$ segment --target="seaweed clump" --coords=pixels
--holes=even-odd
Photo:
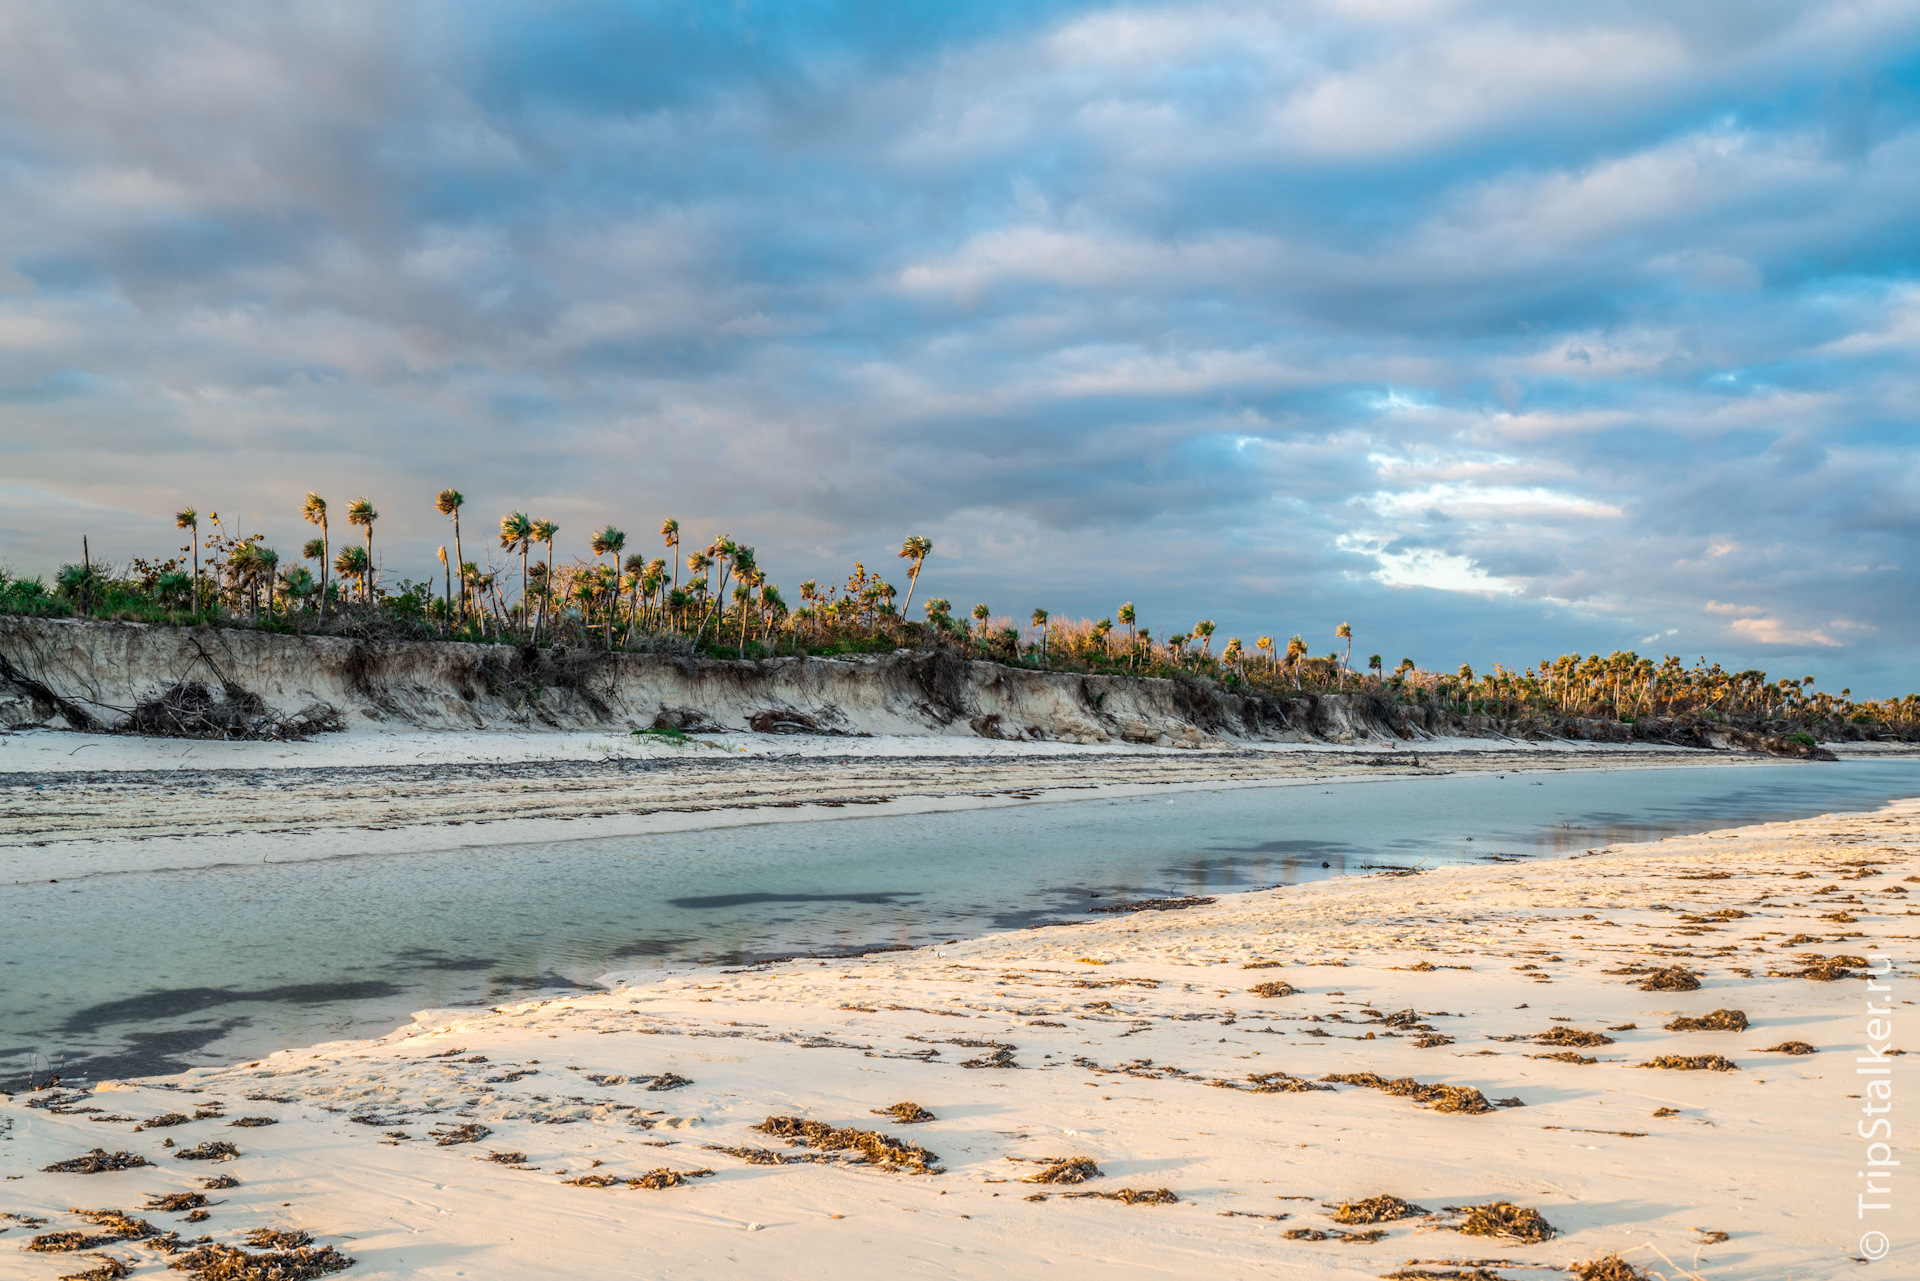
[[[1375,1072],[1328,1074],[1322,1080],[1369,1087],[1412,1099],[1416,1104],[1432,1106],[1435,1111],[1448,1113],[1481,1114],[1495,1110],[1479,1089],[1438,1083],[1424,1084],[1410,1077],[1387,1080]]]
[[[234,1159],[243,1154],[235,1144],[223,1141],[206,1141],[192,1148],[181,1149],[175,1153],[176,1159],[203,1161],[225,1161]]]
[[[1425,1209],[1395,1196],[1383,1194],[1357,1201],[1340,1203],[1331,1213],[1332,1221],[1345,1225],[1368,1225],[1393,1221],[1427,1213]]]
[[[332,1247],[307,1244],[289,1248],[269,1248],[255,1254],[232,1246],[206,1243],[180,1255],[169,1264],[170,1268],[188,1273],[197,1281],[307,1281],[342,1271],[354,1265],[355,1260]],[[272,1234],[284,1238],[306,1237],[305,1233],[290,1232]]]
[[[1030,1183],[1071,1185],[1102,1177],[1102,1173],[1093,1159],[1085,1157],[1051,1159],[1044,1169],[1026,1177],[1023,1181]]]
[[[443,1146],[477,1142],[491,1134],[490,1128],[478,1123],[470,1122],[442,1129],[428,1131],[436,1140],[436,1144]]]
[[[115,1281],[132,1275],[134,1268],[132,1263],[104,1254],[94,1254],[89,1256],[97,1265],[80,1272],[63,1275],[59,1281]]]
[[[1810,1055],[1817,1052],[1816,1047],[1804,1041],[1788,1040],[1768,1048],[1763,1052],[1772,1053],[1779,1053],[1794,1056]]]
[[[1276,980],[1260,983],[1248,989],[1249,993],[1265,998],[1279,998],[1297,994],[1298,989],[1283,980]]]
[[[1667,1054],[1658,1056],[1636,1067],[1678,1070],[1738,1071],[1738,1065],[1717,1054],[1688,1056]]]
[[[1644,991],[1691,991],[1700,989],[1700,975],[1681,966],[1670,966],[1647,975],[1637,986]]]
[[[1531,1037],[1536,1043],[1544,1046],[1589,1048],[1613,1044],[1615,1039],[1600,1032],[1568,1027],[1554,1027]]]
[[[872,1114],[890,1116],[899,1124],[914,1124],[928,1122],[937,1119],[933,1113],[916,1103],[909,1101],[895,1104],[883,1109],[874,1109]]]
[[[1580,1281],[1650,1281],[1647,1273],[1631,1264],[1616,1253],[1587,1261],[1575,1262],[1572,1266],[1573,1275]]]
[[[1146,1189],[1121,1188],[1109,1191],[1090,1190],[1061,1194],[1068,1199],[1083,1199],[1092,1198],[1114,1200],[1130,1205],[1144,1204],[1149,1205],[1176,1204],[1178,1196],[1168,1188]]]
[[[1463,1207],[1448,1207],[1451,1211],[1464,1212],[1466,1217],[1453,1229],[1467,1235],[1497,1238],[1532,1244],[1548,1241],[1556,1235],[1556,1229],[1534,1208],[1517,1206],[1507,1200]]]
[[[142,1156],[122,1151],[109,1153],[99,1147],[87,1153],[42,1167],[44,1172],[93,1174],[150,1166],[150,1162]]]
[[[663,1167],[652,1170],[643,1175],[626,1180],[629,1188],[660,1190],[685,1185],[692,1179],[713,1176],[713,1171],[709,1169],[678,1171]]]
[[[787,1139],[790,1144],[807,1146],[823,1151],[856,1151],[869,1163],[882,1168],[917,1174],[941,1173],[936,1154],[920,1146],[872,1131],[830,1126],[824,1123],[795,1117],[770,1116],[754,1129],[762,1133]]]
[[[1749,1023],[1743,1011],[1731,1009],[1718,1009],[1702,1017],[1678,1017],[1664,1026],[1667,1031],[1727,1031],[1738,1032],[1747,1030]]]

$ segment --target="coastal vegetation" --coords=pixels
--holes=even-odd
[[[446,488],[432,498],[432,509],[448,520],[451,546],[438,548],[439,571],[418,579],[383,575],[375,550],[376,508],[364,495],[347,504],[348,539],[334,539],[326,498],[309,492],[299,514],[319,532],[288,562],[258,534],[240,536],[213,513],[184,508],[174,520],[188,541],[169,557],[113,564],[84,555],[48,580],[0,571],[0,613],[405,640],[433,639],[750,659],[782,655],[832,656],[914,649],[1063,672],[1168,677],[1279,697],[1343,693],[1435,709],[1504,726],[1563,726],[1569,722],[1723,724],[1788,737],[1920,737],[1920,694],[1874,700],[1816,690],[1814,676],[1780,677],[1672,656],[1565,654],[1525,667],[1427,669],[1405,656],[1390,667],[1378,652],[1355,664],[1353,628],[1344,621],[1325,630],[1335,646],[1317,655],[1302,634],[1218,638],[1211,619],[1156,636],[1132,601],[1119,604],[1110,617],[1071,619],[1034,607],[1023,625],[982,602],[960,610],[942,596],[925,596],[917,619],[908,613],[935,545],[912,535],[899,547],[906,592],[860,562],[840,581],[804,579],[790,601],[750,547],[724,535],[687,549],[678,519],[660,524],[656,552],[611,523],[589,533],[584,551],[562,560],[558,524],[517,510],[502,515],[483,561],[464,557],[463,494]]]

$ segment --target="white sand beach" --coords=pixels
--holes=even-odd
[[[1532,1277],[1615,1253],[1654,1275],[1731,1281],[1852,1275],[1862,1229],[1901,1230],[1855,1217],[1865,1142],[1855,1137],[1869,1036],[1864,962],[1891,958],[1875,998],[1891,1011],[1890,1088],[1905,1088],[1900,1046],[1920,912],[1920,801],[1872,813],[1754,826],[1546,861],[1355,877],[853,959],[615,976],[612,991],[463,1011],[431,1011],[379,1041],[319,1045],[164,1079],[22,1093],[0,1107],[0,1273],[52,1281],[85,1261],[25,1248],[44,1233],[103,1233],[70,1210],[116,1208],[168,1235],[92,1247],[153,1274],[200,1237],[237,1246],[250,1229],[297,1229],[356,1261],[349,1277],[868,1276]],[[1467,1207],[1497,1202],[1537,1211],[1556,1235],[1531,1242],[1462,1234]],[[238,1181],[208,1192],[204,1217],[144,1208],[157,1195],[200,1192],[208,1175]],[[145,1163],[96,1175],[42,1171],[97,1148]],[[1033,1182],[1056,1163],[1085,1158],[1084,1182]],[[1695,977],[1697,990],[1648,990],[1652,976],[1673,969]],[[1715,1011],[1745,1030],[1665,1030]],[[234,1144],[230,1160],[180,1160],[204,1142]],[[906,1102],[932,1115],[906,1125],[884,1112]],[[1386,1195],[1368,1214],[1337,1207]],[[1644,1067],[1669,1055],[1693,1067]]]

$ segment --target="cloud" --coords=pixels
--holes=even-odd
[[[1132,598],[1151,621],[1216,617],[1224,632],[1319,635],[1343,617],[1387,647],[1445,666],[1657,644],[1746,664],[1812,657],[1856,690],[1913,686],[1920,636],[1920,320],[1911,231],[1920,212],[1920,11],[1908,4],[1739,0],[1553,8],[1501,0],[978,4],[889,14],[855,4],[639,7],[596,0],[252,10],[167,0],[134,11],[78,0],[0,14],[0,435],[13,501],[0,559],[50,569],[89,531],[120,556],[169,550],[177,505],[214,506],[291,548],[305,489],[376,497],[390,572],[424,571],[443,532],[429,496],[456,483],[480,510],[537,509],[573,539],[606,520],[644,531],[665,515],[754,543],[777,581],[836,575],[856,556],[880,564],[908,531],[934,535],[933,593],[1099,616]]]

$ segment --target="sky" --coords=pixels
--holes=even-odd
[[[773,583],[842,577],[858,558],[905,586],[900,540],[921,533],[936,545],[917,593],[1010,615],[1109,616],[1128,599],[1160,636],[1212,618],[1222,637],[1303,634],[1316,653],[1350,620],[1357,652],[1438,667],[1529,664],[1562,651],[1700,655],[1882,697],[1920,684],[1920,2],[1304,0],[1288,3],[614,3],[477,0],[310,5],[68,0],[0,6],[0,563],[33,574],[79,558],[171,554],[174,510],[189,503],[297,555],[301,495],[373,499],[385,576],[425,578],[448,531],[433,492],[463,490],[469,557],[509,510],[557,520],[563,558],[609,521],[656,555],[660,520],[678,517],[689,549],[723,533],[754,546]]]

